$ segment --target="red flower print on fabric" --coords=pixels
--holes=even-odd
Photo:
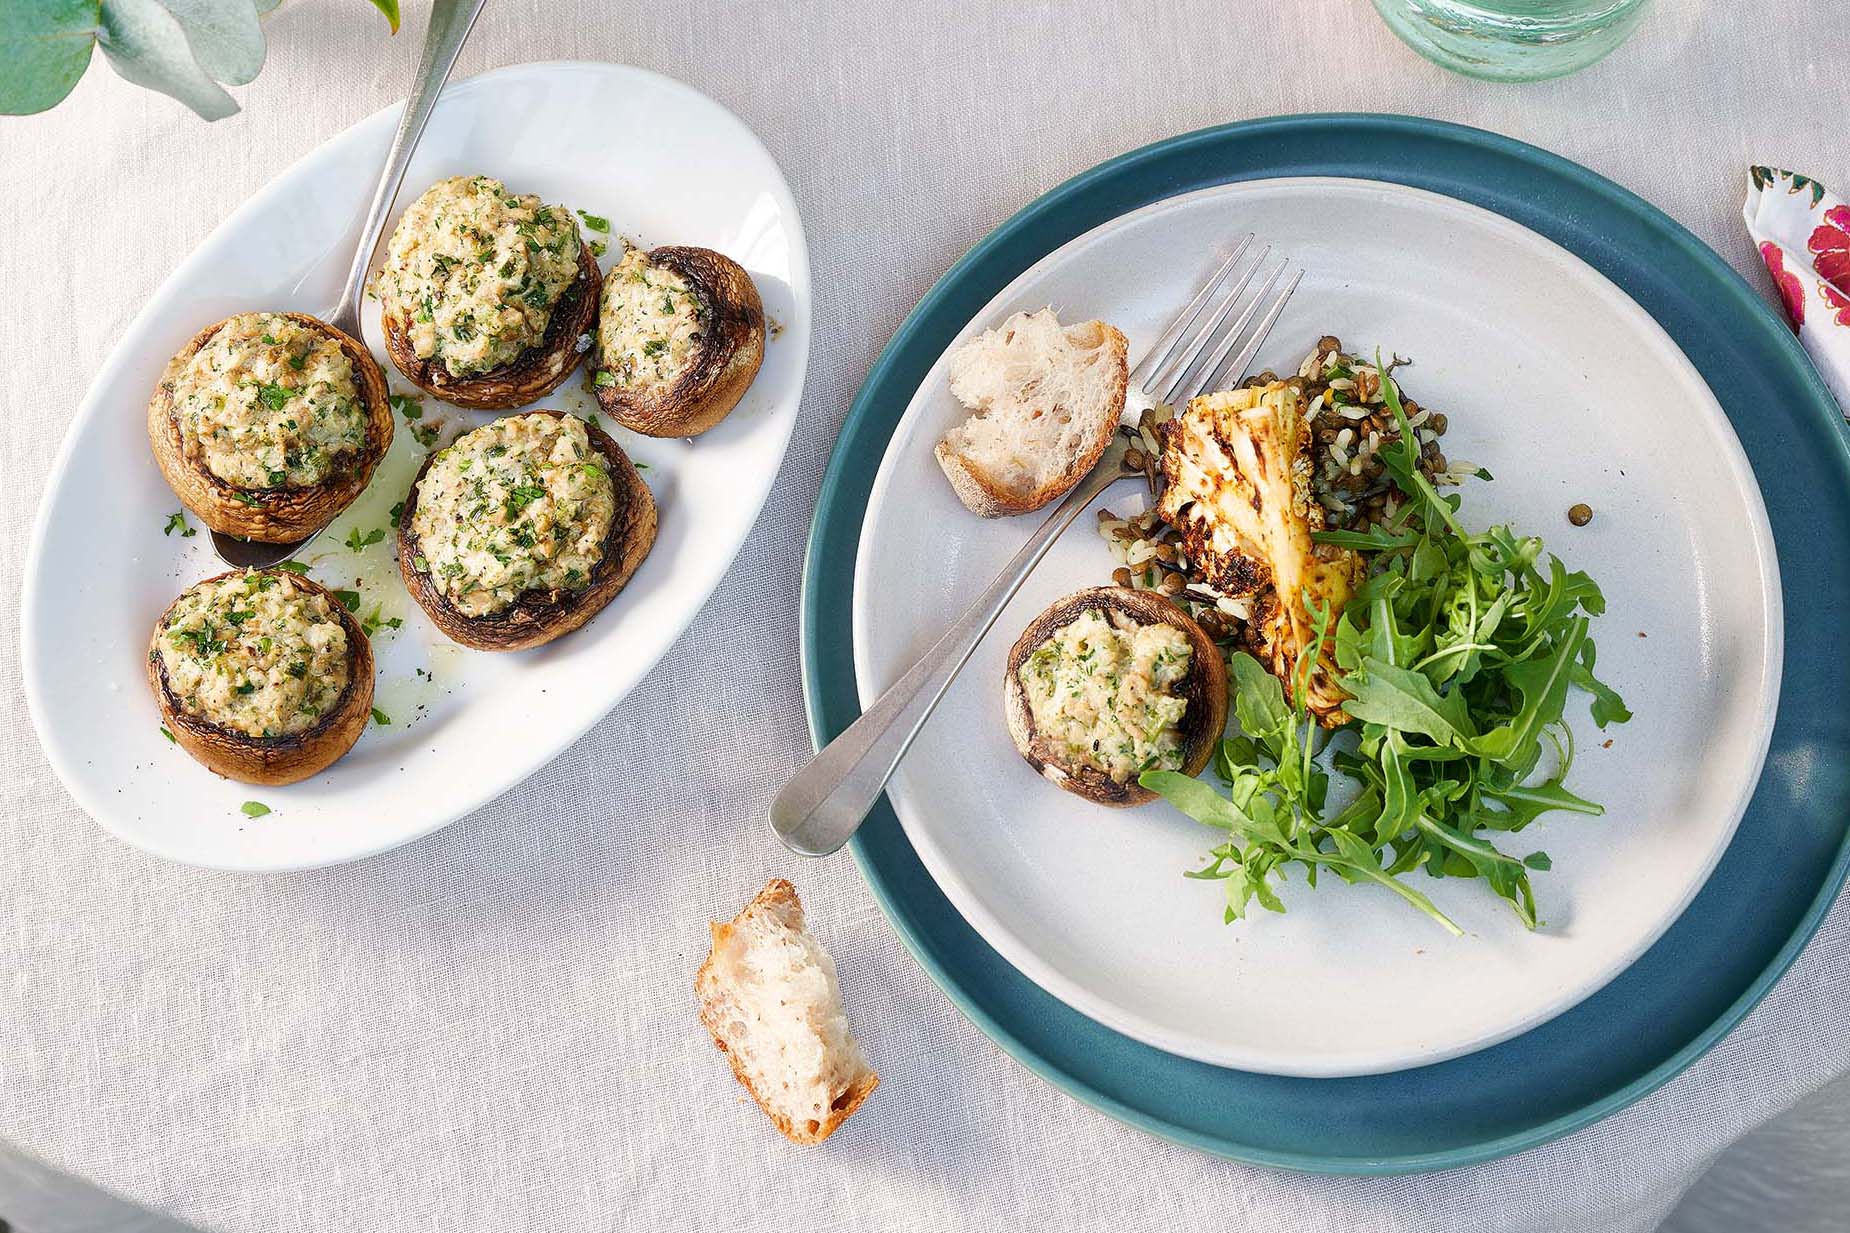
[[[1814,268],[1821,277],[1841,290],[1850,291],[1850,205],[1838,205],[1824,212],[1824,223],[1814,230],[1808,241]]]
[[[1833,319],[1837,325],[1850,329],[1850,297],[1829,282],[1820,281],[1818,288],[1822,298],[1833,312]]]
[[[1783,301],[1792,329],[1797,333],[1804,320],[1805,292],[1799,277],[1784,268],[1782,249],[1770,241],[1763,241],[1759,247],[1764,262]]]

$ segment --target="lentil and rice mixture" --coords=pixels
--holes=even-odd
[[[1400,437],[1387,405],[1377,364],[1343,351],[1339,338],[1324,335],[1289,380],[1300,386],[1310,430],[1314,494],[1326,510],[1326,529],[1360,530],[1391,519],[1399,508],[1399,496],[1377,452]],[[1233,639],[1250,615],[1250,596],[1222,592],[1190,570],[1176,531],[1152,512],[1118,514],[1101,509],[1098,528],[1118,565],[1112,576],[1116,585],[1158,591],[1179,602],[1217,643]],[[1448,459],[1439,444],[1448,427],[1447,418],[1407,396],[1402,387],[1402,405],[1420,442],[1420,469],[1436,485],[1455,485],[1479,470],[1474,463]],[[1131,437],[1130,465],[1144,469],[1153,506],[1161,488],[1160,447],[1154,428],[1172,417],[1176,409],[1164,406],[1146,413],[1139,425],[1120,429]],[[1262,386],[1280,380],[1275,372],[1266,371],[1246,379],[1242,386]],[[1387,365],[1389,372],[1408,363],[1397,359]]]

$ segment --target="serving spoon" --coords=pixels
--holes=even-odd
[[[412,155],[462,47],[486,0],[434,0],[414,84],[402,115],[362,228],[341,296],[334,308],[315,316],[364,345],[359,314],[374,250],[392,209]],[[239,568],[266,568],[290,559],[327,528],[325,524],[309,536],[292,542],[276,543],[247,540],[216,531],[210,532],[213,549],[223,562]]]

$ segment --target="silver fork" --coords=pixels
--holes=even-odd
[[[1143,473],[1126,465],[1127,435],[1117,432],[1106,452],[962,616],[923,657],[787,783],[773,802],[770,819],[782,843],[797,853],[819,857],[834,852],[850,838],[877,801],[895,767],[978,644],[1054,542],[1076,516],[1112,484]],[[1303,272],[1283,260],[1253,289],[1271,251],[1265,248],[1249,265],[1244,259],[1254,238],[1249,232],[1129,374],[1129,384],[1151,404],[1173,404],[1207,390],[1226,387],[1242,377],[1300,281]]]

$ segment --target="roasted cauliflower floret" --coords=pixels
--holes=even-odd
[[[1251,614],[1244,627],[1246,643],[1277,677],[1288,682],[1291,669],[1316,633],[1307,598],[1328,607],[1331,627],[1365,572],[1361,557],[1348,549],[1313,543],[1312,533],[1324,528],[1324,510],[1313,494],[1309,427],[1302,415],[1300,388],[1292,382],[1204,395],[1159,429],[1166,486],[1158,507],[1158,515],[1180,531],[1183,549],[1196,572],[1225,594],[1250,597]],[[1344,696],[1335,683],[1333,650],[1328,644],[1309,676],[1307,706],[1327,727],[1341,725]]]

